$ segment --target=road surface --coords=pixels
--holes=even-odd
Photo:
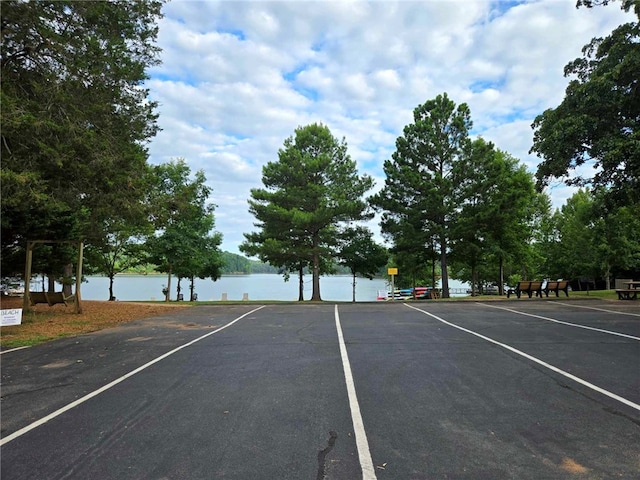
[[[96,333],[2,354],[2,414],[1,479],[340,479],[573,479],[640,478],[640,310],[635,304],[598,301],[525,299],[502,302],[446,302],[200,306]]]

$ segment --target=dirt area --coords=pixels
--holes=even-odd
[[[0,345],[3,349],[35,344],[62,337],[76,335],[116,326],[120,324],[143,318],[159,315],[178,308],[188,308],[187,305],[148,303],[93,301],[82,301],[83,313],[75,315],[73,306],[39,304],[33,307],[33,311],[28,313],[23,312],[22,325],[0,327]],[[22,308],[22,297],[0,297],[0,308],[7,309]]]

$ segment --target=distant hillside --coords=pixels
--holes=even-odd
[[[222,275],[247,274],[259,274],[263,273],[276,274],[281,273],[278,268],[262,262],[258,260],[253,260],[240,255],[225,251],[220,253],[223,263],[221,270]],[[153,264],[144,264],[129,269],[124,273],[133,274],[158,274]],[[333,273],[340,275],[350,275],[349,268],[335,264],[333,266]],[[382,268],[378,275],[384,277],[385,272]],[[308,267],[304,274],[310,274]]]
[[[223,262],[222,275],[261,273],[269,273],[278,274],[280,269],[256,260],[252,260],[240,255],[229,252],[223,251],[221,255]],[[350,275],[351,273],[348,268],[340,265],[333,264],[334,274],[343,275]],[[385,267],[378,272],[379,277],[384,276],[386,272]],[[305,268],[305,274],[310,274],[309,270]]]
[[[223,261],[222,274],[226,275],[233,274],[269,273],[278,273],[278,269],[272,266],[256,260],[252,260],[240,255],[229,252],[223,251],[221,255]]]

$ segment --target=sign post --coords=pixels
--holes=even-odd
[[[395,295],[394,276],[398,274],[398,269],[396,268],[388,268],[388,273],[391,277],[391,299],[393,302]]]

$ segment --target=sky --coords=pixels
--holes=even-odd
[[[149,70],[149,98],[158,103],[160,133],[149,143],[150,164],[158,164],[184,157],[193,172],[203,170],[212,194],[209,202],[215,204],[215,230],[223,234],[222,250],[238,253],[245,233],[257,230],[247,204],[251,188],[262,188],[261,171],[266,162],[278,161],[278,151],[298,127],[318,122],[328,126],[335,138],[346,140],[351,158],[356,161],[359,173],[370,174],[377,182],[371,194],[384,187],[383,161],[390,158],[404,126],[413,122],[412,111],[418,106],[446,92],[456,104],[468,103],[473,123],[471,138],[480,136],[519,159],[533,173],[541,159],[529,154],[533,137],[532,122],[538,114],[561,103],[569,79],[564,77],[564,65],[581,55],[582,48],[594,37],[607,35],[617,26],[634,18],[621,10],[617,1],[607,7],[575,9],[575,0],[501,1],[474,0],[382,1],[202,1],[172,0],[164,5],[158,36],[162,64]],[[574,191],[558,182],[545,191],[558,209]],[[369,224],[377,240],[382,241],[376,220]]]

